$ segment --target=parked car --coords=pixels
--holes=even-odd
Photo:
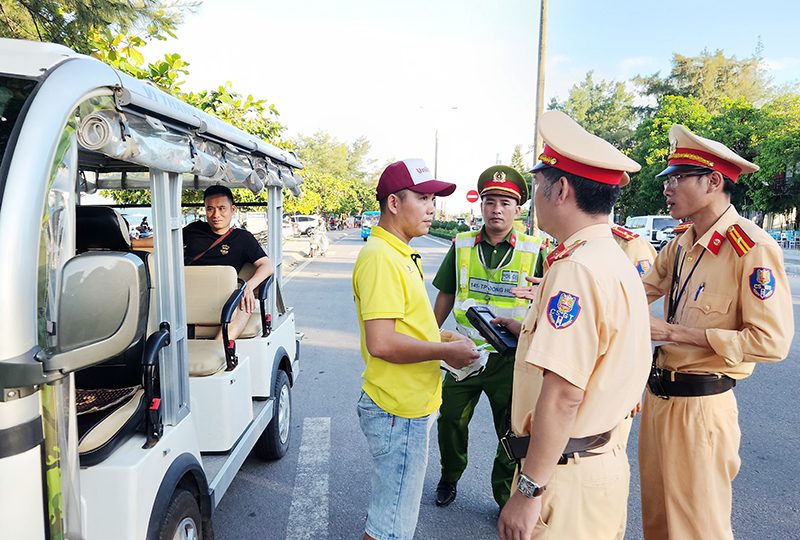
[[[656,249],[659,251],[665,247],[676,235],[674,231],[674,229],[670,230],[669,230],[664,234],[664,238]]]
[[[299,234],[310,236],[310,235],[314,228],[318,226],[321,222],[320,217],[315,215],[293,215],[289,217],[297,227]]]
[[[625,224],[625,228],[647,239],[654,247],[659,248],[666,237],[667,233],[672,231],[681,222],[668,216],[658,215],[651,215],[647,216],[637,216],[628,218]]]

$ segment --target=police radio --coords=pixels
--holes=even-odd
[[[473,306],[468,308],[466,315],[467,319],[473,326],[501,356],[511,356],[515,355],[517,346],[517,338],[504,325],[490,323],[496,317],[488,307],[484,306]]]

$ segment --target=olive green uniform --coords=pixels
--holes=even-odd
[[[513,380],[514,356],[504,357],[496,353],[491,353],[483,372],[460,382],[449,376],[445,376],[443,384],[443,400],[437,425],[443,480],[452,483],[457,482],[466,468],[468,461],[468,426],[482,392],[486,393],[491,407],[494,424],[498,439],[504,435],[508,428],[507,413]],[[491,476],[493,496],[501,508],[509,498],[515,463],[508,458],[502,446],[498,443]],[[433,282],[434,286],[443,293],[455,295],[457,286],[456,266],[456,252],[454,244],[447,253]],[[483,235],[477,246],[482,250],[483,258],[488,268],[496,268],[506,256],[511,246],[511,232],[494,247]],[[536,260],[534,275],[540,277],[542,273],[543,248]]]

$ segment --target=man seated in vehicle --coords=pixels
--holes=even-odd
[[[255,289],[274,273],[274,267],[253,235],[248,231],[232,227],[231,222],[236,210],[231,190],[225,186],[215,185],[206,189],[204,193],[204,202],[207,221],[196,221],[185,226],[183,230],[184,256],[184,265],[233,266],[238,273],[246,263],[254,264],[255,272],[246,284],[245,292],[235,316],[228,329],[229,339],[236,339],[242,332],[256,306]],[[135,239],[131,242],[134,248],[153,247],[153,237],[143,239]],[[221,328],[214,339],[222,340]]]

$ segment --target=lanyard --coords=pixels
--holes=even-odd
[[[681,246],[678,246],[675,259],[673,271],[673,277],[670,291],[668,315],[667,322],[671,324],[675,324],[675,315],[680,301],[685,291],[687,285],[700,261],[705,253],[705,248],[701,253],[694,264],[689,274],[680,289],[676,298],[675,296],[676,286],[680,286],[680,274],[682,274],[683,267],[686,257],[686,253],[681,260],[680,269],[678,271],[678,259],[681,253]]]
[[[498,265],[490,275],[490,269],[485,262],[483,254],[483,249],[481,249],[481,246],[476,246],[478,247],[477,251],[478,259],[480,263],[483,267],[486,273],[487,277],[487,281],[492,281],[492,280],[500,269],[507,265],[511,260],[507,260],[512,253],[514,247],[509,247],[506,253],[503,257]]]

